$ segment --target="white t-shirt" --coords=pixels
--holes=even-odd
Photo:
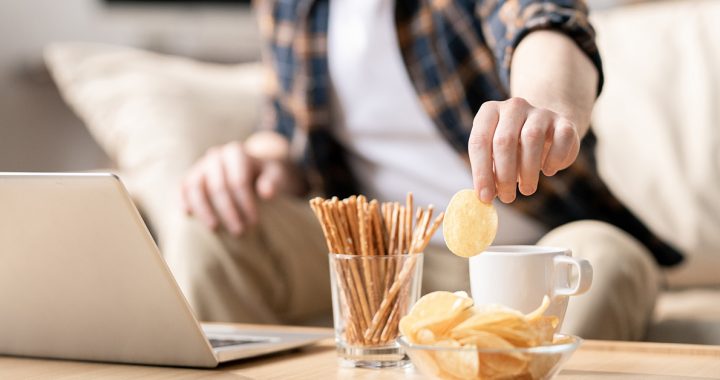
[[[434,204],[438,209],[444,209],[454,193],[462,188],[472,188],[472,177],[468,166],[440,133],[422,106],[405,67],[397,40],[394,19],[395,0],[331,0],[329,10],[328,55],[329,72],[333,87],[332,106],[335,124],[333,128],[336,137],[348,152],[349,163],[361,184],[363,194],[381,201],[403,201],[408,191],[412,191],[418,205]],[[534,243],[544,231],[540,226],[505,205],[497,202],[500,225],[495,244]],[[432,244],[443,244],[441,234],[435,234]]]

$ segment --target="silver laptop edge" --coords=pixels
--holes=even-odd
[[[220,362],[259,355],[302,346],[327,337],[326,333],[311,329],[306,332],[243,331],[228,325],[199,325],[127,192],[118,177],[108,173],[0,173],[0,306],[0,354],[23,356],[193,367],[214,367]],[[207,338],[231,341],[231,345],[213,349]]]

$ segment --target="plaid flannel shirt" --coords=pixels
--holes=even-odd
[[[594,31],[588,21],[588,10],[583,0],[396,0],[395,18],[398,41],[404,62],[420,101],[440,132],[467,162],[467,145],[474,115],[484,101],[507,99],[512,53],[524,36],[535,30],[556,30],[570,37],[592,61],[600,74],[598,93],[602,85],[601,61],[594,39]],[[327,59],[327,41],[329,0],[257,0],[255,4],[264,41],[264,59],[270,69],[268,81],[269,102],[262,125],[289,138],[295,156],[303,163],[311,186],[327,195],[345,196],[356,193],[362,188],[348,165],[343,148],[333,136],[330,106],[330,82]],[[590,133],[584,138],[580,156],[571,167],[550,178],[542,177],[534,196],[518,198],[512,205],[550,228],[575,220],[594,219],[609,222],[632,234],[650,250],[660,265],[674,265],[683,259],[677,251],[658,239],[633,214],[620,204],[599,179],[594,160],[595,137]]]

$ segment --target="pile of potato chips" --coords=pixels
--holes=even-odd
[[[535,355],[520,351],[500,351],[553,344],[553,334],[559,320],[555,317],[542,316],[549,304],[549,300],[546,296],[541,307],[527,315],[499,305],[476,307],[464,291],[455,293],[439,291],[425,295],[414,306],[408,315],[401,320],[399,327],[407,342],[416,345],[432,346],[442,348],[458,348],[409,352],[413,362],[427,374],[446,379],[504,379],[508,378],[527,379],[542,378],[560,359],[559,355]],[[497,352],[482,351],[496,348]]]

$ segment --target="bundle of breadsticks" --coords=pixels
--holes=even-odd
[[[334,271],[339,289],[346,321],[344,335],[346,342],[352,345],[367,346],[383,345],[393,342],[398,334],[398,322],[409,306],[410,287],[417,260],[417,254],[423,251],[442,222],[444,213],[440,213],[433,221],[433,205],[414,210],[412,193],[408,193],[405,205],[395,202],[380,203],[376,200],[369,201],[362,195],[340,200],[336,197],[328,200],[317,198],[311,199],[310,204],[321,225],[330,253],[348,256],[336,256]]]

